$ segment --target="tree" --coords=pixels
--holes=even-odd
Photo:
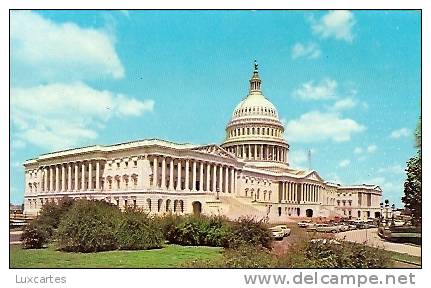
[[[407,178],[404,184],[404,195],[402,198],[403,203],[405,204],[405,208],[411,211],[414,224],[416,225],[420,225],[422,216],[422,163],[422,155],[421,150],[422,146],[421,137],[421,118],[419,118],[418,125],[415,132],[415,137],[416,147],[418,150],[416,155],[409,159],[406,170]]]

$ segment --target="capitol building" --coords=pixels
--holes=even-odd
[[[137,207],[152,213],[201,214],[221,214],[231,218],[248,215],[260,218],[267,217],[271,222],[284,221],[300,217],[332,217],[336,216],[358,218],[379,217],[382,192],[380,186],[364,184],[344,186],[326,181],[314,170],[307,171],[291,167],[289,161],[290,146],[286,140],[288,134],[280,120],[276,107],[262,94],[260,77],[255,63],[248,95],[236,106],[226,127],[226,135],[223,143],[204,145],[182,144],[156,139],[141,140],[105,146],[97,145],[43,154],[24,163],[25,171],[25,213],[36,215],[45,203],[58,200],[66,196],[72,198],[98,199],[112,203],[122,209],[127,206]]]

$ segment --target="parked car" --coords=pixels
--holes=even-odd
[[[335,225],[340,227],[340,231],[343,232],[348,231],[350,230],[350,226],[348,224],[344,223],[340,223],[337,225]]]
[[[273,238],[277,240],[282,240],[284,236],[284,232],[281,228],[277,227],[273,227],[268,229],[271,231],[272,235]]]
[[[316,227],[316,232],[322,232],[329,233],[327,232],[336,233],[341,231],[341,225],[327,224],[318,224]]]
[[[303,228],[307,228],[309,226],[313,224],[311,220],[303,220],[305,221],[301,221],[297,223],[299,227]]]
[[[322,225],[321,224],[309,223],[310,224],[306,227],[306,231],[309,232],[315,232],[318,225]]]
[[[272,228],[279,228],[284,232],[284,236],[289,236],[291,232],[291,229],[289,228],[285,225],[278,225]]]
[[[348,230],[353,230],[357,229],[356,225],[351,222],[342,222],[342,224],[348,226]]]

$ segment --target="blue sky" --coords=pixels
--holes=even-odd
[[[198,144],[221,143],[224,137],[224,129],[236,104],[247,94],[254,58],[259,62],[263,92],[276,106],[286,129],[286,138],[290,145],[291,167],[307,168],[306,150],[312,150],[312,168],[327,180],[349,184],[372,183],[382,186],[384,197],[401,206],[405,162],[415,153],[413,133],[420,113],[420,13],[414,11],[15,11],[11,15],[11,202],[22,202],[24,185],[23,161],[43,153],[68,148],[97,144],[109,144],[147,138],[159,138],[177,142],[189,142]]]

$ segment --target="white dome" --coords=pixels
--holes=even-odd
[[[278,120],[278,114],[277,110],[273,104],[260,93],[251,93],[237,105],[233,112],[232,119],[235,119],[241,117],[257,117],[255,116],[274,118]]]

